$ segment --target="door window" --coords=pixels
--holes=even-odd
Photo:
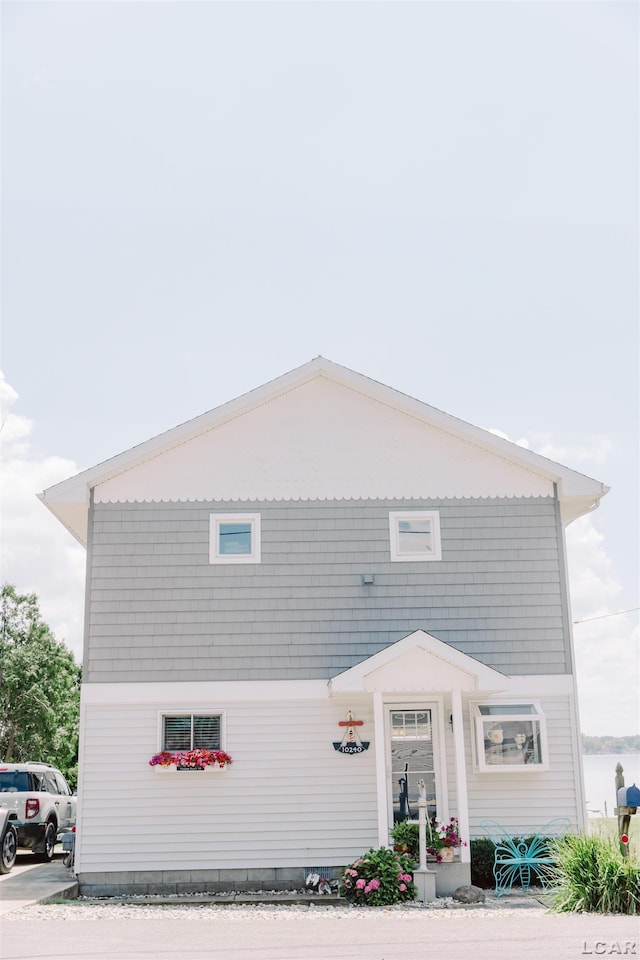
[[[399,710],[395,709],[390,711],[391,791],[394,823],[407,819],[418,819],[419,780],[423,780],[426,786],[427,812],[430,817],[436,815],[436,774],[434,760],[433,718],[431,709],[421,709]]]

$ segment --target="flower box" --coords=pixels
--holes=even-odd
[[[154,755],[148,763],[156,770],[171,772],[202,773],[223,770],[229,764],[233,762],[231,756],[223,751],[218,750],[196,749],[195,750],[174,752],[164,751]]]
[[[166,774],[191,773],[217,774],[223,771],[226,766],[210,765],[203,767],[186,767],[175,764],[167,765],[162,765],[158,764],[153,766],[154,773]]]

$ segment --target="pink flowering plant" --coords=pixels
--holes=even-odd
[[[194,749],[192,750],[175,752],[163,751],[154,755],[148,763],[152,766],[168,767],[174,765],[184,768],[199,769],[208,766],[218,766],[222,768],[233,762],[231,756],[222,750]]]
[[[344,869],[340,885],[340,895],[356,905],[381,906],[416,899],[416,888],[413,881],[413,859],[407,855],[398,853],[385,847],[376,850],[372,849]]]
[[[455,817],[451,817],[449,821],[441,823],[434,817],[431,822],[430,836],[428,839],[427,853],[435,856],[439,863],[442,859],[442,850],[449,847],[453,848],[461,846],[466,846],[466,842],[461,839],[458,822]]]

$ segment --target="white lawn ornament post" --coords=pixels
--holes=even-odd
[[[432,902],[436,897],[436,871],[427,868],[426,855],[427,808],[426,789],[425,780],[418,780],[418,787],[419,792],[418,805],[419,854],[419,864],[418,869],[414,871],[414,880],[417,890],[417,898],[422,902]]]

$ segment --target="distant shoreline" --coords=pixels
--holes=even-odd
[[[589,736],[582,733],[582,746],[584,755],[592,755],[607,754],[611,755],[620,754],[640,754],[640,735],[634,735],[622,737],[602,736]]]

